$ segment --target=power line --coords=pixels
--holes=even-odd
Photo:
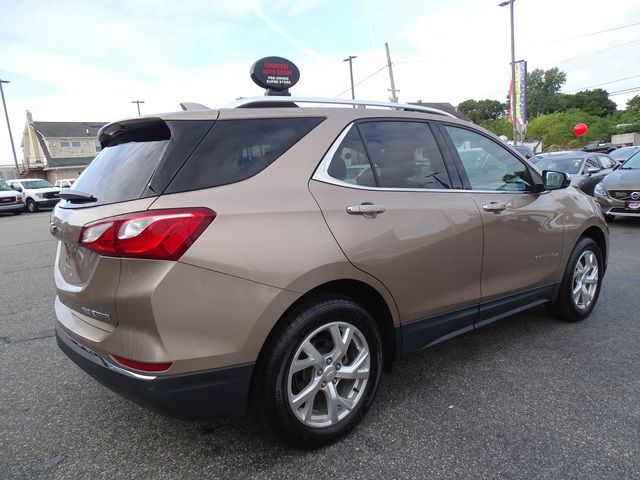
[[[595,54],[627,46],[638,43],[640,42],[640,38],[632,41],[621,44],[616,45],[602,49],[590,52],[573,57],[568,58],[554,63],[560,64]]]
[[[617,27],[579,35],[577,36],[569,37],[544,43],[538,44],[536,45],[546,45],[558,43],[586,37],[608,32],[627,28],[640,25],[640,21],[636,23],[634,23]]]
[[[640,87],[632,87],[630,88],[617,91],[616,91],[609,93],[609,96],[614,96],[619,95],[636,92],[636,91],[640,91]]]
[[[627,77],[598,84],[580,88],[567,91],[562,93],[571,93],[589,89],[614,83],[617,83],[626,80],[640,77],[640,74],[636,75]]]
[[[366,77],[354,85],[354,87],[360,85],[375,75],[387,68],[387,66],[385,65],[379,69]],[[351,88],[349,88],[332,98],[337,98],[351,90]]]

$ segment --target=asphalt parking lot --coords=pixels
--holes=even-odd
[[[554,321],[542,307],[486,327],[396,363],[392,375],[384,375],[376,402],[364,422],[342,442],[315,452],[291,451],[277,443],[250,419],[230,419],[200,423],[186,423],[167,419],[120,398],[88,377],[59,351],[54,338],[53,308],[54,290],[52,272],[55,244],[47,229],[50,212],[0,217],[0,479],[17,478],[157,478],[353,478],[527,478],[588,478],[627,479],[640,477],[640,220],[626,219],[611,224],[611,256],[599,303],[589,320],[575,325]]]

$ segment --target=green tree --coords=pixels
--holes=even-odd
[[[486,99],[477,101],[472,99],[461,102],[458,106],[458,110],[466,115],[475,123],[479,124],[488,121],[494,121],[505,116],[506,109],[506,105],[496,100]]]
[[[568,149],[581,147],[590,141],[597,140],[608,141],[615,130],[615,123],[613,116],[605,117],[600,117],[586,113],[580,110],[575,109],[571,109],[566,111],[553,113],[539,116],[529,122],[527,129],[527,135],[533,137],[542,137],[544,140],[544,146],[557,145]],[[573,133],[573,127],[578,123],[585,123],[589,126],[589,130],[586,135],[579,137]]]
[[[587,90],[578,92],[572,95],[567,95],[566,100],[566,104],[567,108],[575,108],[594,116],[605,117],[615,113],[617,109],[616,103],[609,99],[608,92],[602,89],[595,89],[593,90]]]
[[[636,95],[627,101],[626,105],[627,109],[626,110],[635,115],[640,116],[640,95]]]
[[[558,69],[556,66],[548,70],[535,69],[527,74],[527,115],[530,120],[542,114],[548,114],[556,111],[560,111],[566,109],[566,96],[558,91],[566,82],[566,74]]]

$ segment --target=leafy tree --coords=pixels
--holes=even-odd
[[[466,115],[475,123],[479,124],[486,121],[494,121],[505,116],[506,105],[496,100],[486,99],[477,101],[472,99],[461,102],[458,106],[458,110]]]
[[[566,99],[564,94],[559,93],[560,88],[566,83],[566,74],[558,69],[556,66],[548,70],[535,69],[527,74],[527,115],[530,120],[542,114],[548,114],[556,111],[560,111],[566,109]]]
[[[543,137],[545,147],[554,144],[566,148],[578,148],[593,140],[600,140],[609,141],[612,132],[615,132],[615,123],[612,116],[606,117],[600,117],[586,113],[580,110],[575,109],[571,109],[563,112],[556,112],[549,114],[539,116],[529,122],[527,129],[527,135],[533,137]],[[573,132],[573,127],[578,123],[585,123],[589,126],[589,130],[587,134],[581,137],[576,136]]]
[[[627,101],[626,106],[628,111],[633,114],[640,116],[640,95],[636,95]]]
[[[602,89],[595,89],[593,90],[587,90],[578,92],[572,95],[567,95],[566,100],[566,104],[567,108],[575,108],[591,115],[603,117],[611,115],[617,111],[617,106],[609,97],[608,92]]]

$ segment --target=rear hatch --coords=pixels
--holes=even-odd
[[[168,184],[216,120],[165,120],[158,118],[142,118],[106,125],[99,134],[102,150],[77,180],[72,187],[61,191],[62,199],[52,213],[50,231],[59,241],[54,269],[54,274],[59,301],[73,311],[65,313],[67,321],[75,323],[79,320],[105,331],[112,331],[118,321],[115,304],[121,261],[117,256],[104,256],[80,245],[80,236],[84,226],[126,214],[147,210]]]

